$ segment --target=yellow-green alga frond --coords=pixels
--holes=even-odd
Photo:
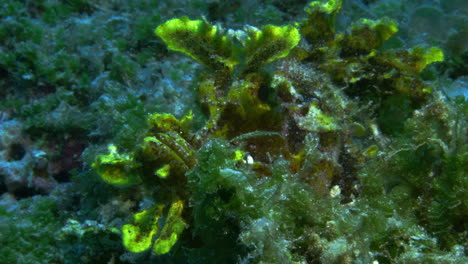
[[[243,151],[241,150],[237,150],[234,152],[234,156],[233,160],[236,161],[241,161],[245,158],[243,157],[247,154]]]
[[[214,136],[229,139],[251,131],[263,130],[276,131],[279,129],[279,125],[280,117],[278,112],[272,111],[271,107],[265,99],[259,97],[260,90],[265,83],[265,79],[260,74],[250,73],[245,76],[245,79],[233,82],[228,94],[225,98],[225,104],[217,108],[215,113],[209,119],[214,122],[212,126]]]
[[[376,21],[367,19],[363,19],[360,21],[364,24],[369,24],[370,28],[374,31],[382,42],[385,41],[398,32],[398,24],[393,20],[389,18],[385,17],[381,19]]]
[[[238,62],[233,55],[233,46],[232,41],[226,33],[220,27],[211,25],[203,20],[190,20],[187,16],[170,20],[162,24],[155,29],[155,34],[161,38],[167,45],[169,49],[182,52],[204,65],[213,69],[221,70],[226,69],[232,73],[233,68]]]
[[[163,132],[174,131],[180,134],[186,133],[188,132],[193,120],[193,115],[191,110],[188,114],[183,117],[180,121],[175,117],[171,114],[167,113],[157,113],[151,114],[147,117],[147,121],[150,127],[153,132]]]
[[[160,255],[168,253],[177,241],[180,235],[186,226],[185,222],[181,216],[183,208],[183,202],[179,200],[172,204],[170,209],[164,226],[159,236],[155,242],[153,248],[153,252],[158,255]]]
[[[377,154],[379,150],[377,146],[376,145],[372,145],[366,149],[363,153],[363,156],[366,158],[368,158]]]
[[[97,172],[103,180],[109,183],[122,186],[130,184],[136,181],[136,178],[131,171],[135,166],[135,162],[133,158],[129,155],[125,154],[118,154],[116,145],[111,145],[108,147],[109,153],[105,154],[98,155],[92,165],[92,166]]]
[[[413,66],[415,71],[419,73],[420,72],[426,68],[429,64],[436,62],[442,62],[444,59],[444,55],[443,51],[439,48],[435,47],[426,48],[420,47],[414,47],[414,48],[410,50],[410,55],[414,58],[412,62],[414,63],[409,62],[409,64]]]
[[[162,214],[163,206],[156,206],[155,206],[134,215],[132,223],[124,225],[122,228],[122,233],[123,243],[126,248],[130,251],[136,253],[144,251],[151,247],[153,237],[157,234],[158,230],[158,222]]]
[[[399,70],[409,76],[414,76],[419,74],[423,70],[431,63],[440,62],[444,60],[444,55],[443,51],[439,48],[435,47],[426,47],[416,46],[409,50],[401,50],[397,51],[393,50],[389,50],[384,52],[381,60],[386,63],[391,65]]]
[[[258,97],[260,86],[261,83],[255,81],[255,76],[248,75],[246,79],[233,84],[231,88],[227,97],[228,101],[234,105],[236,105],[236,110],[242,119],[246,120],[250,118],[255,118],[255,116],[261,115],[271,110],[269,105],[261,101]],[[230,110],[234,112],[234,109]]]
[[[379,20],[362,19],[355,23],[354,23],[345,35],[341,42],[342,47],[342,51],[341,55],[346,56],[366,55],[370,53],[374,50],[380,48],[385,41],[398,32],[398,27],[396,22],[389,18],[383,18]]]
[[[313,1],[307,6],[305,10],[308,14],[308,19],[303,22],[301,26],[301,31],[302,35],[306,38],[308,42],[314,45],[322,46],[325,44],[327,44],[335,38],[335,19],[336,15],[341,8],[342,4],[342,0],[330,0],[325,3],[321,1]]]
[[[337,13],[341,8],[342,4],[342,0],[330,0],[326,2],[325,3],[320,1],[312,1],[304,10],[308,13],[316,11],[320,11],[321,13],[330,14]]]
[[[250,26],[245,28],[245,37],[240,39],[240,40],[245,48],[246,54],[246,63],[247,67],[246,72],[256,70],[263,65],[288,56],[289,52],[299,43],[300,39],[299,31],[294,27],[289,25],[280,27],[282,26],[266,25],[261,30]]]
[[[163,179],[165,179],[170,175],[170,171],[171,167],[169,164],[167,164],[162,167],[156,170],[155,173],[158,176]]]
[[[155,136],[150,136],[145,138],[141,148],[147,160],[155,160],[160,167],[154,168],[156,175],[163,178],[167,178],[168,175],[174,173],[179,174],[183,174],[197,164],[195,153],[191,146],[177,133],[169,131],[168,133],[159,133]],[[167,164],[171,166],[165,168]]]

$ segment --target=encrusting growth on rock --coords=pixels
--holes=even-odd
[[[462,162],[466,160],[466,148],[450,155],[441,146],[447,144],[438,132],[417,142],[413,141],[423,132],[412,129],[422,122],[415,113],[431,116],[431,109],[445,103],[419,75],[427,66],[444,59],[444,53],[437,47],[415,47],[408,50],[382,49],[383,44],[398,31],[397,24],[387,17],[378,20],[362,19],[354,23],[343,33],[335,33],[335,19],[341,7],[342,0],[312,1],[306,8],[307,17],[302,22],[284,26],[267,25],[261,28],[247,26],[242,30],[228,30],[203,20],[192,20],[187,17],[174,18],[158,26],[154,31],[166,44],[169,49],[183,53],[206,67],[196,86],[197,100],[206,121],[196,130],[192,111],[180,119],[169,113],[150,114],[147,119],[149,127],[142,140],[126,154],[119,154],[115,146],[109,146],[109,154],[97,156],[93,166],[104,181],[119,186],[141,185],[148,189],[155,188],[155,205],[134,215],[133,221],[122,228],[124,244],[129,251],[140,252],[152,248],[156,255],[167,254],[180,240],[180,245],[196,256],[206,249],[222,252],[229,260],[240,259],[269,263],[334,263],[357,259],[367,263],[377,259],[383,263],[417,259],[409,245],[422,248],[426,242],[433,251],[443,248],[431,243],[423,227],[433,230],[432,219],[448,230],[455,227],[434,212],[452,210],[439,200],[447,193],[453,193],[455,211],[451,212],[451,219],[460,220],[466,207],[453,183],[464,179],[459,173]],[[401,207],[397,205],[403,196],[413,199],[419,195],[418,183],[424,179],[429,186],[420,205],[408,202]],[[431,174],[441,174],[432,178],[415,171],[416,163],[429,165]],[[440,115],[430,117],[435,123],[453,128],[453,124]],[[455,245],[461,239],[453,238],[444,242],[447,247]],[[397,164],[406,155],[411,162]],[[447,182],[447,173],[456,176]]]

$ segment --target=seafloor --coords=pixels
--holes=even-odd
[[[337,0],[322,1],[290,0],[160,0],[0,0],[0,264],[156,263],[467,263],[468,237],[468,0]]]

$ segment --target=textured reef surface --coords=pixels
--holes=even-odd
[[[464,0],[364,1],[358,0],[290,1],[197,1],[86,1],[0,1],[0,87],[0,263],[416,263],[467,263],[468,205],[468,40],[468,7]]]

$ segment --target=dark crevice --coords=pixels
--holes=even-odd
[[[21,143],[15,143],[11,145],[9,151],[9,156],[10,160],[17,161],[22,159],[26,153],[26,151]]]
[[[53,176],[55,180],[56,180],[60,183],[63,183],[70,182],[71,176],[71,174],[67,171],[61,171],[61,172],[56,174]]]
[[[8,190],[6,185],[4,181],[4,175],[0,175],[0,195],[2,195],[2,194],[7,192]]]
[[[13,192],[13,194],[18,200],[34,196],[35,195],[40,194],[42,193],[38,191],[33,188],[29,187],[21,187]]]

